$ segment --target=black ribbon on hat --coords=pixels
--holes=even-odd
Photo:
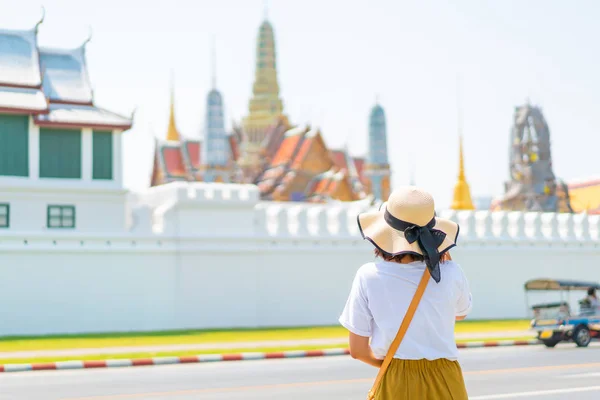
[[[443,232],[434,228],[436,222],[435,217],[424,226],[419,226],[412,223],[401,220],[395,217],[386,209],[384,215],[385,220],[389,226],[399,231],[404,232],[405,238],[410,244],[417,242],[423,253],[426,265],[429,270],[432,277],[438,284],[441,279],[441,274],[439,265],[440,257],[438,249],[445,239],[446,234]]]

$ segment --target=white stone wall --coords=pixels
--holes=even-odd
[[[260,202],[255,186],[175,183],[140,194],[129,194],[126,205],[124,194],[78,193],[78,230],[48,231],[27,220],[36,219],[32,203],[47,201],[54,196],[74,197],[75,193],[37,193],[33,201],[28,193],[12,194],[11,212],[11,230],[0,230],[0,304],[0,335],[198,328],[277,326],[335,324],[345,301],[355,271],[363,263],[373,259],[371,247],[361,239],[356,224],[356,214],[367,207],[364,203],[321,205]],[[538,277],[564,278],[600,281],[600,270],[595,264],[600,253],[600,222],[597,216],[524,213],[446,212],[441,215],[457,220],[461,226],[460,246],[451,252],[470,278],[475,304],[471,318],[506,318],[527,316],[522,284],[528,279]]]
[[[55,235],[64,235],[75,238],[82,233],[101,233],[107,235],[117,234],[125,232],[126,202],[126,192],[122,190],[87,188],[78,188],[66,185],[57,189],[51,185],[43,186],[0,186],[0,203],[10,203],[10,229],[4,232],[0,228],[0,234],[4,233],[10,236],[15,235],[37,235],[42,234],[49,238]],[[63,232],[47,228],[47,209],[48,205],[73,205],[76,209],[76,228]]]

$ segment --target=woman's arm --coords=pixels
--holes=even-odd
[[[350,354],[353,358],[361,361],[378,368],[382,365],[383,360],[380,360],[376,358],[370,348],[369,343],[369,337],[360,336],[350,332],[349,334],[349,338]]]

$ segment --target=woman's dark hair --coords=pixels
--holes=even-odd
[[[596,293],[596,288],[592,287],[590,288],[589,288],[587,293],[588,293],[589,296],[594,296]]]
[[[402,260],[406,257],[410,257],[414,263],[415,262],[424,261],[424,257],[422,255],[412,254],[403,254],[394,256],[382,251],[376,248],[374,251],[376,257],[382,258],[384,260],[390,262],[402,263]],[[450,256],[448,252],[444,252],[444,253],[440,255],[440,262],[443,262],[451,260]]]

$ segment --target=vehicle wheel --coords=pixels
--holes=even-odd
[[[545,346],[549,348],[554,348],[560,341],[561,340],[553,339],[547,339],[542,341]]]
[[[588,327],[586,326],[581,325],[576,328],[575,329],[573,333],[573,339],[575,343],[576,343],[578,347],[587,347],[590,343],[592,338],[591,337],[590,331]]]

